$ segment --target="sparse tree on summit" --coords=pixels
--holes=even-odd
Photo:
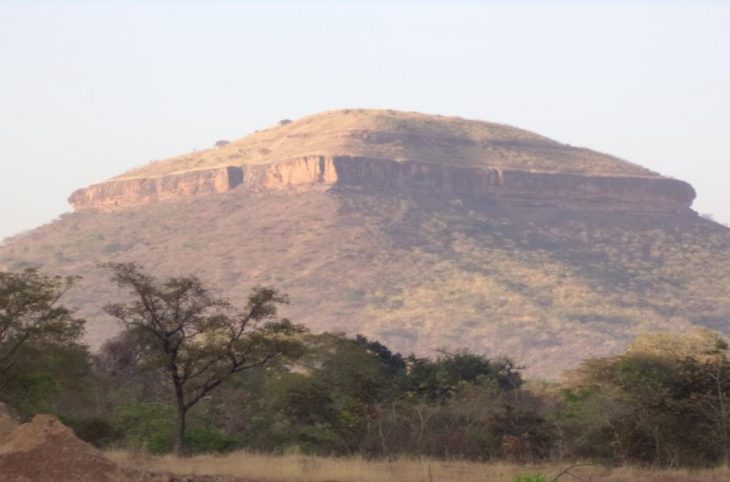
[[[118,286],[129,289],[134,297],[131,302],[106,305],[105,311],[122,322],[129,334],[135,336],[142,350],[141,363],[146,368],[163,371],[174,391],[177,413],[175,452],[180,453],[185,450],[186,417],[190,409],[234,374],[250,369],[291,362],[301,354],[304,347],[297,336],[305,330],[285,319],[276,320],[277,307],[288,300],[275,289],[259,287],[253,289],[244,308],[237,311],[227,300],[215,296],[195,277],[175,277],[161,281],[147,274],[138,266],[131,264],[107,264]]]

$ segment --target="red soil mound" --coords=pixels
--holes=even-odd
[[[17,416],[10,407],[0,402],[0,446],[7,439],[18,426]]]
[[[168,476],[137,471],[120,467],[103,456],[100,451],[77,438],[72,431],[61,423],[56,417],[49,415],[38,415],[29,423],[22,425],[13,432],[0,447],[0,479],[4,482],[38,482],[52,481],[57,482],[74,481],[103,482],[124,482],[128,481],[167,482],[173,479]]]

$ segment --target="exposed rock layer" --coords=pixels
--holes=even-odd
[[[398,162],[386,160],[345,156],[306,156],[298,158],[266,164],[200,170],[148,179],[121,179],[94,185],[74,192],[69,200],[76,209],[111,210],[158,201],[174,200],[197,195],[226,192],[233,189],[268,190],[325,188],[337,185],[381,189],[417,190],[433,193],[443,193],[482,198],[547,202],[558,205],[581,208],[590,207],[612,210],[627,210],[677,212],[689,209],[695,197],[694,189],[686,182],[660,177],[590,175],[499,169],[485,169],[448,166],[417,162]]]
[[[70,196],[69,201],[76,209],[112,210],[129,206],[146,204],[152,202],[178,199],[196,195],[227,191],[241,184],[241,178],[242,172],[240,168],[226,167],[152,179],[134,179],[119,181],[112,181],[93,185],[87,188],[77,190]]]

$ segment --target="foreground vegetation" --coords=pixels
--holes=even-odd
[[[56,413],[84,439],[96,445],[162,454],[174,451],[224,453],[239,449],[272,454],[295,452],[311,455],[384,459],[403,458],[567,464],[580,460],[605,465],[633,465],[671,468],[725,466],[730,462],[730,365],[727,342],[708,329],[684,333],[658,333],[637,337],[626,352],[617,356],[589,359],[558,383],[527,381],[510,359],[495,359],[466,351],[444,352],[433,358],[401,355],[366,337],[327,333],[315,335],[276,316],[276,307],[287,300],[273,289],[253,289],[248,304],[238,310],[214,296],[195,278],[155,279],[134,265],[110,265],[110,275],[131,292],[122,302],[107,304],[107,311],[120,319],[126,329],[93,355],[80,342],[82,322],[58,302],[74,279],[51,278],[32,270],[19,273],[0,273],[0,400],[14,406],[25,418],[40,412]]]

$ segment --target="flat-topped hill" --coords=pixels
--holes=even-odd
[[[644,168],[605,154],[560,143],[531,132],[505,125],[459,118],[389,110],[352,109],[321,113],[259,131],[220,147],[195,152],[155,162],[127,172],[113,179],[154,178],[196,170],[269,163],[297,157],[318,155],[386,159],[399,162],[412,161],[455,167],[502,169],[596,175],[657,176]]]
[[[534,374],[554,375],[587,357],[617,353],[639,332],[663,329],[680,330],[702,325],[730,335],[730,230],[697,215],[691,208],[695,193],[691,186],[606,155],[567,146],[512,127],[452,118],[386,111],[339,111],[314,116],[262,131],[219,148],[159,162],[75,192],[70,199],[77,211],[0,246],[0,269],[16,270],[32,266],[53,273],[83,276],[66,299],[88,322],[88,340],[96,347],[120,328],[102,313],[102,306],[120,295],[98,263],[135,261],[159,276],[195,274],[235,302],[244,302],[247,291],[256,284],[276,286],[292,297],[284,315],[317,331],[362,333],[405,353],[432,354],[434,350],[467,347],[480,353],[512,355]]]
[[[69,200],[76,209],[114,210],[137,205],[242,189],[254,191],[326,189],[336,186],[448,193],[476,198],[537,200],[579,208],[622,209],[674,212],[689,209],[695,196],[694,190],[684,182],[666,178],[641,167],[608,155],[559,143],[533,133],[499,124],[414,113],[374,110],[342,110],[315,115],[264,130],[230,143],[221,142],[219,147],[151,163],[104,182],[76,191]]]

